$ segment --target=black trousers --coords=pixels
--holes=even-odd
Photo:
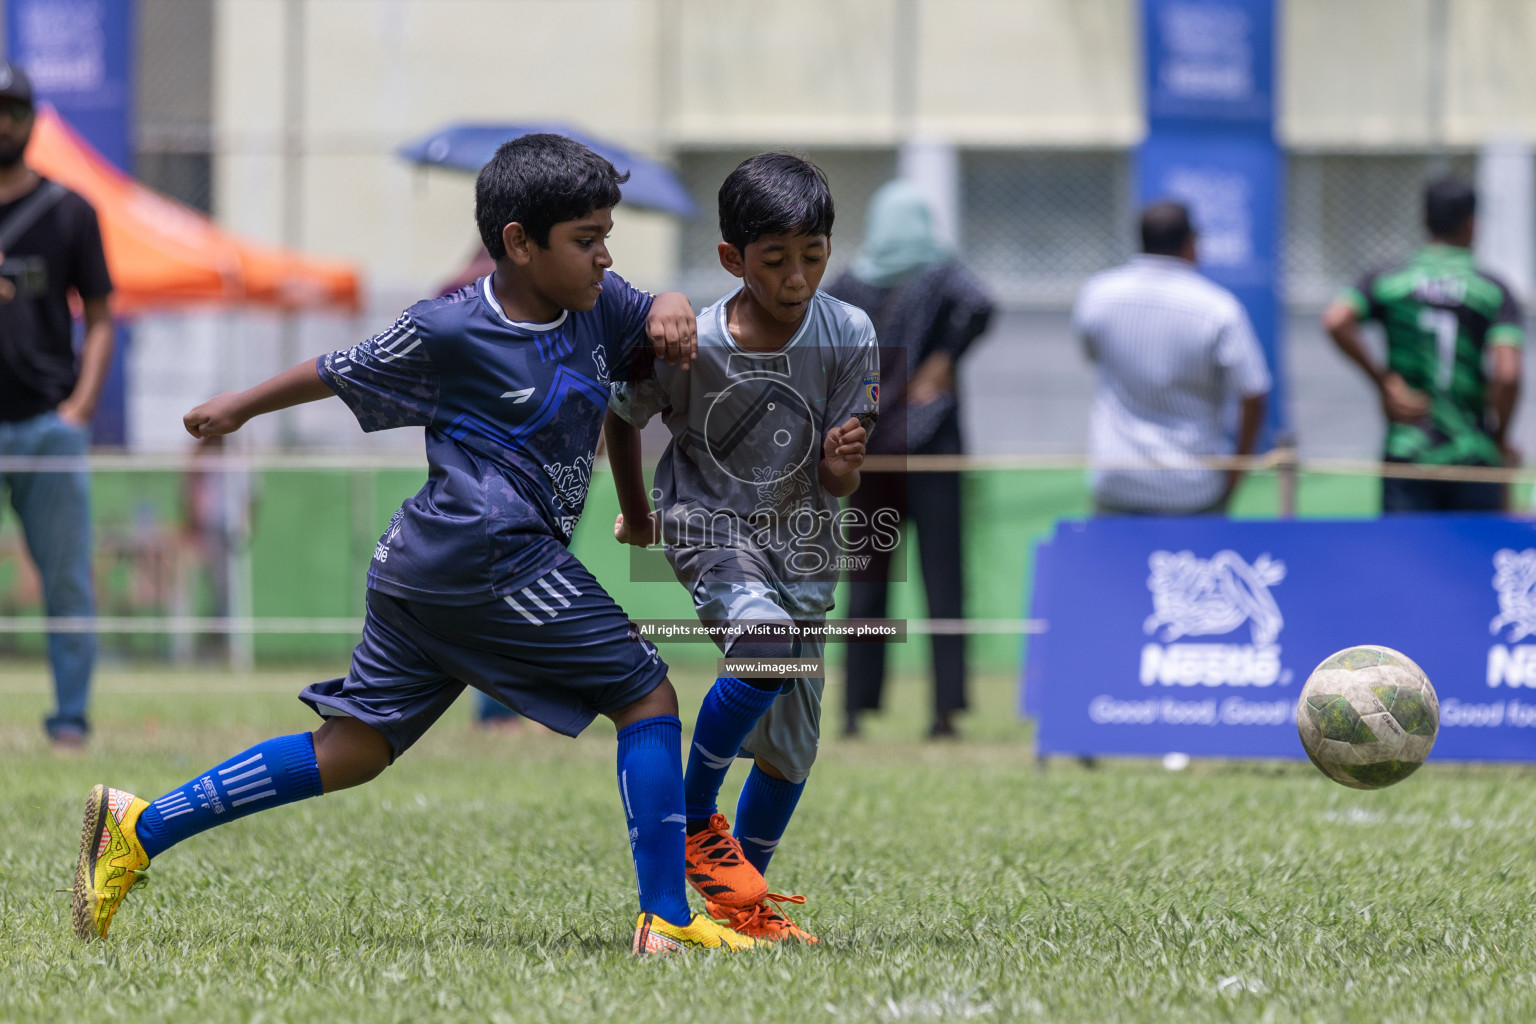
[[[1382,510],[1383,514],[1429,512],[1501,512],[1507,508],[1507,485],[1485,482],[1396,478],[1382,478]]]
[[[851,507],[863,511],[866,517],[882,507],[892,509],[918,534],[921,566],[930,619],[959,619],[963,617],[963,584],[961,482],[958,473],[863,473],[860,486],[849,499]],[[932,635],[935,718],[967,707],[965,639],[964,635]],[[849,643],[847,659],[846,710],[850,718],[860,710],[878,709],[881,703],[886,663],[885,643]],[[885,618],[892,553],[875,550],[870,568],[850,582],[850,618]],[[897,556],[905,558],[907,549],[898,548]],[[871,550],[872,544],[854,550]]]

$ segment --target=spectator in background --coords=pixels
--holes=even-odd
[[[1324,314],[1323,325],[1341,351],[1369,376],[1379,393],[1387,424],[1384,459],[1389,462],[1447,466],[1518,465],[1507,438],[1519,390],[1524,332],[1521,311],[1509,287],[1474,265],[1471,249],[1475,228],[1476,197],[1471,185],[1451,177],[1432,182],[1424,193],[1424,217],[1431,242],[1401,264],[1368,275],[1334,301]],[[1497,511],[1507,507],[1507,485],[1450,479],[1382,479],[1382,512]],[[1385,365],[1379,365],[1365,345],[1358,326],[1367,319],[1382,323],[1386,337]]]
[[[475,725],[480,729],[500,731],[515,735],[523,731],[523,721],[516,711],[485,693],[477,691],[474,710]]]
[[[1225,512],[1242,472],[1199,467],[1200,458],[1252,454],[1258,439],[1272,376],[1244,308],[1232,294],[1196,271],[1196,237],[1186,206],[1162,201],[1145,209],[1139,225],[1143,252],[1125,266],[1096,275],[1083,286],[1073,312],[1073,323],[1099,373],[1091,415],[1089,447],[1094,504],[1097,514],[1182,515]],[[1236,398],[1240,409],[1235,446],[1230,433],[1229,409]]]
[[[113,327],[107,303],[111,288],[96,212],[83,198],[33,172],[23,160],[35,121],[31,82],[20,69],[0,61],[0,288],[0,457],[83,457],[87,451],[91,420],[112,355]],[[83,468],[61,472],[0,472],[0,487],[6,487],[41,578],[47,615],[58,617],[94,616],[89,480]],[[56,748],[82,746],[89,731],[87,709],[96,645],[93,633],[51,633],[48,648],[58,707],[44,724]],[[78,357],[74,346],[71,299],[82,306],[86,332]]]
[[[250,549],[256,504],[250,471],[228,464],[210,468],[209,461],[220,462],[227,453],[225,435],[215,435],[197,440],[183,482],[184,551],[193,557],[191,568],[205,576],[214,617],[223,618],[249,612],[236,597],[242,582],[238,561]],[[225,632],[207,638],[217,652],[227,658],[232,668],[238,666],[236,635]],[[178,573],[176,601],[177,614],[191,614],[193,581]],[[177,660],[187,661],[198,638],[190,633],[176,636],[172,649]]]
[[[963,450],[956,383],[956,365],[989,322],[993,305],[981,286],[936,239],[931,212],[919,189],[900,179],[883,185],[872,199],[864,243],[852,267],[824,290],[865,310],[874,323],[880,347],[881,381],[880,421],[868,447],[868,454],[959,455]],[[919,533],[922,570],[930,618],[963,619],[963,582],[961,480],[956,472],[923,473],[910,481],[906,474],[868,471],[848,502],[866,524],[877,509],[890,509]],[[955,736],[954,714],[967,706],[964,635],[932,635],[934,702],[931,736]],[[854,643],[848,646],[845,735],[857,735],[859,713],[880,708],[885,670],[886,644]],[[851,545],[874,556],[870,567],[851,579],[849,615],[856,618],[885,617],[891,551],[882,551],[876,530],[849,531]]]

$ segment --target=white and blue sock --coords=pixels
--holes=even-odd
[[[270,739],[249,749],[150,803],[141,815],[135,831],[149,858],[193,835],[262,810],[321,795],[322,787],[310,732]]]
[[[785,831],[805,786],[805,782],[794,783],[772,777],[754,765],[740,796],[734,830],[735,838],[741,843],[746,859],[762,874],[766,874],[769,863]]]
[[[617,768],[619,785],[635,866],[641,910],[681,927],[693,919],[687,901],[684,873],[684,826],[680,720],[674,715],[647,718],[618,730]]]
[[[684,781],[686,812],[690,832],[702,829],[716,811],[719,791],[742,743],[760,718],[779,695],[779,686],[775,681],[771,689],[755,686],[736,678],[722,677],[717,680],[703,701],[695,726]]]

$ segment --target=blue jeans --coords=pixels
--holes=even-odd
[[[62,472],[0,472],[0,485],[9,491],[11,505],[18,515],[29,552],[40,573],[47,616],[84,618],[94,615],[89,479],[82,463],[81,469]],[[88,733],[86,714],[97,639],[92,633],[49,633],[48,654],[54,679],[57,711],[44,721],[50,736]],[[0,422],[0,456],[84,457],[90,433],[50,412],[26,420]]]

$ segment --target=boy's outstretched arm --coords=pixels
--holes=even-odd
[[[615,539],[621,543],[644,547],[656,542],[657,526],[646,491],[641,456],[640,431],[610,409],[605,416],[604,427],[610,466],[612,470],[621,511],[615,523]]]
[[[314,360],[308,360],[244,391],[223,393],[199,405],[184,415],[183,424],[192,437],[201,438],[232,433],[254,416],[333,396],[334,392],[320,377]]]
[[[845,497],[856,490],[860,482],[860,467],[864,459],[868,432],[856,416],[850,416],[847,421],[829,431],[823,446],[823,455],[818,465],[818,477],[821,485],[835,497]]]
[[[697,355],[697,327],[695,315],[687,296],[679,292],[667,292],[655,296],[647,318],[646,331],[656,357],[670,364],[680,364],[680,369],[686,370]]]

